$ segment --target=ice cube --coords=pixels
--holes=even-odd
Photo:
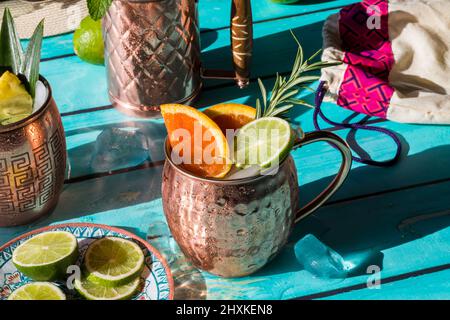
[[[36,90],[35,95],[33,108],[33,112],[37,111],[42,105],[46,102],[48,94],[48,91],[45,85],[40,81],[39,80],[36,84]]]
[[[148,138],[140,130],[130,131],[124,129],[114,128],[107,128],[98,136],[95,145],[95,149],[92,155],[91,166],[95,171],[108,171],[120,169],[126,167],[131,167],[139,165],[149,158],[149,145]]]
[[[148,242],[162,253],[166,259],[170,263],[177,259],[177,255],[182,254],[178,246],[173,238],[169,228],[165,221],[157,221],[149,225],[146,238]]]
[[[303,268],[315,276],[322,278],[346,278],[349,270],[349,265],[344,260],[342,256],[327,246],[319,240],[313,234],[308,234],[296,243],[294,249],[296,258]]]

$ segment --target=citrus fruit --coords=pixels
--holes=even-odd
[[[24,86],[16,75],[6,70],[0,78],[0,125],[5,125],[22,120],[27,117],[32,113],[33,103],[33,99]]]
[[[13,292],[11,294],[8,298],[8,300],[66,300],[66,296],[60,288],[53,284],[48,282],[35,282],[33,283],[29,283],[25,285],[20,287]]]
[[[140,276],[128,283],[120,286],[114,287],[108,287],[97,284],[87,280],[86,278],[78,279],[75,280],[74,285],[75,288],[80,295],[89,300],[126,300],[131,298],[135,294],[139,287],[140,283]]]
[[[174,154],[180,157],[180,165],[187,170],[201,177],[207,177],[220,178],[225,176],[231,168],[231,163],[228,159],[229,153],[229,147],[225,136],[217,124],[206,115],[198,110],[191,107],[177,104],[167,104],[161,106],[161,110],[168,133],[168,138]]]
[[[12,260],[17,269],[25,275],[34,280],[45,281],[51,281],[64,278],[65,277],[68,266],[75,264],[78,257],[78,245],[76,237],[71,233],[63,231],[53,231],[39,234],[29,239],[23,243],[14,250]]]
[[[84,264],[86,271],[86,279],[93,283],[108,287],[114,287],[123,285],[132,281],[142,273],[144,266],[144,255],[142,250],[135,242],[121,238],[115,237],[107,237],[93,241],[88,248],[84,257]]]
[[[256,114],[256,109],[246,105],[231,103],[223,103],[210,107],[203,112],[214,121],[221,129],[224,134],[226,134],[226,129],[231,129],[236,130],[240,128],[251,121],[255,120]]]
[[[295,137],[288,122],[283,119],[275,117],[264,117],[249,123],[240,129],[236,136],[236,167],[244,167],[252,165],[257,165],[263,168],[266,168],[277,164],[285,158],[290,151],[294,142]]]
[[[90,63],[95,64],[104,64],[104,44],[102,34],[101,20],[95,21],[90,16],[86,16],[81,22],[79,28],[75,30],[73,39],[74,49],[75,53],[83,60]]]

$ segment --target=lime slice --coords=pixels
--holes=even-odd
[[[80,280],[76,278],[74,285],[79,294],[85,298],[89,300],[126,300],[131,298],[135,294],[139,287],[140,283],[140,276],[131,282],[127,284],[115,287],[108,287],[93,283],[85,278]]]
[[[144,267],[144,255],[140,247],[132,241],[116,237],[106,237],[95,241],[90,245],[86,252],[84,259],[84,264],[87,275],[87,280],[100,285],[110,287],[114,287],[123,285],[129,283],[140,275]]]
[[[90,63],[95,64],[104,64],[104,44],[102,34],[101,20],[95,21],[90,16],[86,16],[81,22],[79,28],[75,30],[73,39],[74,49],[75,53],[83,60]]]
[[[285,158],[292,148],[295,136],[292,132],[290,125],[287,121],[277,117],[263,117],[247,124],[238,131],[236,138],[236,147],[235,160],[236,166],[241,168],[256,165],[265,168],[273,166],[277,164]]]
[[[16,289],[8,298],[8,300],[66,300],[66,296],[60,288],[51,283],[45,282],[33,282],[35,283],[30,283]]]
[[[65,277],[68,266],[75,264],[78,257],[78,245],[76,237],[71,233],[63,231],[53,231],[39,234],[24,242],[14,250],[12,260],[17,269],[27,276],[34,280],[45,281],[51,281],[64,278]]]

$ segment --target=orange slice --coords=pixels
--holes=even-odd
[[[172,156],[176,156],[176,160],[182,167],[200,177],[205,177],[222,178],[231,170],[231,161],[229,161],[229,148],[227,140],[218,125],[203,113],[191,107],[177,104],[166,104],[161,106],[161,111],[168,133],[169,141],[172,148]]]
[[[232,103],[223,103],[210,107],[203,112],[212,119],[221,129],[224,134],[226,134],[226,129],[231,129],[236,130],[242,127],[246,124],[254,120],[256,116],[256,109],[249,106],[240,104]]]

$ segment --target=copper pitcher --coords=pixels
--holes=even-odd
[[[26,224],[50,213],[56,205],[63,186],[66,166],[66,142],[60,115],[52,95],[51,89],[47,81],[43,77],[39,78],[44,84],[47,90],[47,98],[44,104],[28,117],[18,122],[0,127],[0,227],[6,227]]]
[[[320,141],[326,141],[340,151],[343,159],[339,172],[329,186],[312,201],[303,208],[298,208],[299,192],[296,166],[290,155],[280,163],[277,173],[271,175],[267,174],[243,179],[229,180],[202,178],[193,175],[179,166],[175,165],[171,158],[171,149],[167,140],[165,145],[166,160],[163,172],[162,192],[163,206],[168,225],[174,238],[186,256],[198,268],[223,277],[238,277],[248,275],[257,271],[278,254],[286,242],[295,224],[319,208],[330,196],[334,194],[344,181],[351,167],[351,152],[346,142],[333,133],[322,131],[317,131],[307,134],[296,142],[294,148]]]
[[[252,50],[252,20],[250,0],[232,0],[231,19],[231,37],[234,71],[212,70],[203,70],[201,66],[200,32],[198,23],[197,0],[114,0],[103,21],[103,30],[105,42],[105,60],[110,101],[117,109],[132,116],[153,117],[159,116],[159,105],[166,103],[190,103],[199,95],[202,85],[202,77],[235,79],[240,88],[249,84],[249,73]]]

